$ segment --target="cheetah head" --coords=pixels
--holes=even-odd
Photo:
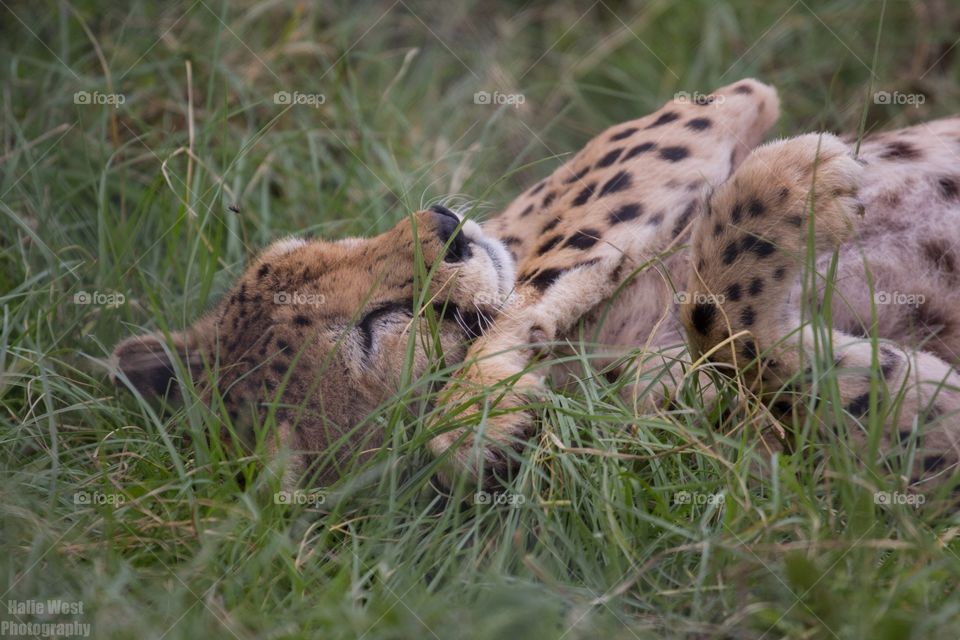
[[[147,397],[177,392],[175,363],[183,363],[213,406],[221,400],[231,422],[224,435],[250,443],[257,428],[272,414],[277,432],[275,442],[297,453],[290,457],[293,475],[309,471],[328,478],[336,476],[336,468],[359,448],[370,449],[381,442],[375,426],[356,428],[404,385],[421,378],[440,359],[448,366],[463,361],[468,344],[488,326],[514,285],[514,266],[508,251],[475,224],[439,205],[412,215],[378,237],[324,241],[289,238],[275,242],[256,258],[230,292],[212,310],[187,329],[168,336],[149,334],[124,339],[114,350],[114,377]]]

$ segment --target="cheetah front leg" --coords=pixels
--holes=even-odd
[[[691,303],[683,305],[681,316],[694,354],[709,354],[709,359],[737,369],[763,400],[769,402],[776,413],[789,414],[794,408],[773,393],[792,380],[803,379],[807,364],[814,361],[814,330],[803,326],[795,285],[806,261],[808,239],[812,238],[817,251],[835,248],[852,237],[855,223],[864,210],[857,196],[865,168],[852,158],[849,148],[834,136],[813,134],[766,145],[754,151],[728,181],[713,193],[705,218],[700,221],[692,243]],[[880,447],[888,449],[913,433],[914,424],[919,425],[918,449],[920,464],[913,475],[914,481],[955,468],[960,458],[960,430],[955,425],[960,414],[960,377],[950,365],[931,354],[880,344],[877,367],[871,343],[833,330],[832,343],[837,365],[842,369],[838,384],[844,410],[854,427],[867,413],[871,403],[871,384],[879,385],[882,397],[899,399],[899,405],[888,418]]]
[[[586,313],[611,295],[619,282],[626,258],[616,251],[610,251],[588,264],[572,268],[545,287],[522,285],[511,298],[511,304],[504,308],[491,330],[472,344],[461,368],[438,394],[437,405],[448,419],[452,415],[471,424],[441,432],[430,440],[427,448],[441,460],[440,478],[449,487],[454,479],[461,477],[474,486],[495,486],[507,476],[516,459],[509,454],[521,448],[534,432],[535,416],[529,405],[542,393],[544,374],[531,368],[535,356],[549,350],[549,343],[566,332]]]

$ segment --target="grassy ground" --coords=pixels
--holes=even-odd
[[[381,232],[425,202],[458,193],[494,211],[606,125],[650,111],[679,91],[704,91],[749,75],[777,85],[784,104],[781,135],[824,129],[887,128],[960,111],[956,39],[960,8],[935,0],[601,2],[591,3],[287,2],[1,2],[0,187],[0,460],[0,570],[5,584],[0,622],[90,623],[93,637],[150,638],[595,638],[952,638],[960,626],[958,519],[932,495],[925,506],[875,504],[875,491],[896,489],[895,480],[859,460],[840,438],[792,425],[802,436],[794,454],[770,454],[755,437],[767,419],[752,405],[731,402],[723,436],[692,389],[671,412],[637,418],[602,375],[553,395],[541,411],[545,435],[533,443],[505,504],[459,504],[434,488],[421,422],[396,405],[375,418],[392,445],[315,505],[275,504],[276,485],[254,457],[238,459],[208,446],[203,436],[219,419],[194,402],[166,415],[111,387],[101,363],[117,340],[143,329],[183,327],[216,299],[258,247],[285,233],[307,231],[329,237]],[[83,610],[53,615],[16,609],[28,600],[78,602]],[[874,104],[871,87],[924,97],[923,105]],[[523,95],[521,106],[475,104],[479,91]],[[274,92],[299,93],[306,104],[276,104]]]

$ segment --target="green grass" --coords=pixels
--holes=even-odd
[[[464,504],[465,487],[448,496],[434,487],[422,419],[405,408],[411,390],[369,420],[387,432],[388,448],[373,454],[313,508],[274,504],[278,484],[260,456],[240,457],[207,441],[220,416],[195,401],[166,414],[111,386],[102,363],[115,342],[137,331],[182,328],[216,300],[259,247],[284,234],[310,232],[327,237],[380,233],[426,202],[457,195],[492,213],[604,127],[652,111],[678,91],[703,91],[751,75],[778,86],[784,108],[777,134],[890,128],[960,111],[956,39],[960,10],[948,3],[888,1],[873,1],[584,3],[384,3],[217,2],[102,4],[82,0],[46,4],[13,2],[1,9],[0,178],[0,434],[3,440],[0,531],[5,601],[82,601],[82,615],[0,614],[0,621],[91,623],[93,637],[148,638],[596,638],[923,638],[948,636],[960,626],[958,520],[935,494],[923,508],[875,505],[874,491],[896,489],[898,480],[852,453],[844,436],[799,423],[795,452],[771,454],[757,434],[772,422],[754,403],[726,394],[715,411],[688,385],[672,409],[639,417],[585,356],[581,381],[551,394],[539,409],[543,425],[502,505]],[[872,104],[871,87],[926,96],[921,107]],[[272,100],[276,91],[324,95],[323,105],[285,108]],[[524,94],[520,108],[474,104],[476,91]],[[120,107],[74,103],[77,91],[123,94]],[[119,306],[73,303],[82,292],[123,295]],[[837,372],[827,370],[818,384],[825,398],[835,393]],[[77,492],[123,504],[77,504]]]

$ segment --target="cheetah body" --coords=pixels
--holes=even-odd
[[[840,383],[844,408],[854,422],[863,416],[873,370],[891,393],[904,395],[903,409],[890,419],[889,442],[924,429],[922,473],[948,475],[960,453],[960,375],[960,292],[960,179],[955,158],[960,148],[960,117],[866,138],[855,161],[852,146],[828,134],[803,136],[757,147],[777,118],[780,104],[773,88],[745,79],[696,101],[673,101],[652,115],[610,128],[480,227],[470,221],[451,231],[448,210],[421,211],[380,237],[331,242],[286,240],[265,250],[222,304],[188,330],[169,336],[144,335],[122,342],[115,351],[119,371],[137,389],[156,392],[168,385],[174,352],[192,368],[218,366],[210,385],[233,419],[250,424],[263,420],[266,405],[278,412],[279,447],[311,452],[297,458],[297,472],[341,440],[379,443],[368,417],[409,378],[415,380],[430,369],[432,352],[424,339],[407,351],[408,336],[426,334],[423,309],[433,309],[445,363],[462,363],[435,401],[474,424],[437,434],[429,443],[448,480],[460,474],[482,483],[510,467],[508,451],[532,433],[534,418],[523,406],[543,386],[544,370],[529,366],[536,353],[574,342],[590,343],[596,368],[614,376],[632,372],[628,389],[640,410],[664,405],[693,360],[743,375],[757,396],[782,416],[800,409],[781,389],[809,390],[810,330],[802,327],[803,253],[813,247],[819,274],[826,273],[837,249],[832,335],[838,365],[853,372]],[[317,307],[271,304],[279,290],[319,296],[335,303]],[[920,305],[876,304],[877,291],[923,297]],[[325,463],[330,478],[353,447]],[[422,296],[416,269],[433,269]],[[508,389],[477,401],[478,390],[504,387]],[[883,342],[878,355],[864,337],[872,334]],[[827,281],[815,278],[821,306]],[[557,378],[577,373],[554,368]]]

